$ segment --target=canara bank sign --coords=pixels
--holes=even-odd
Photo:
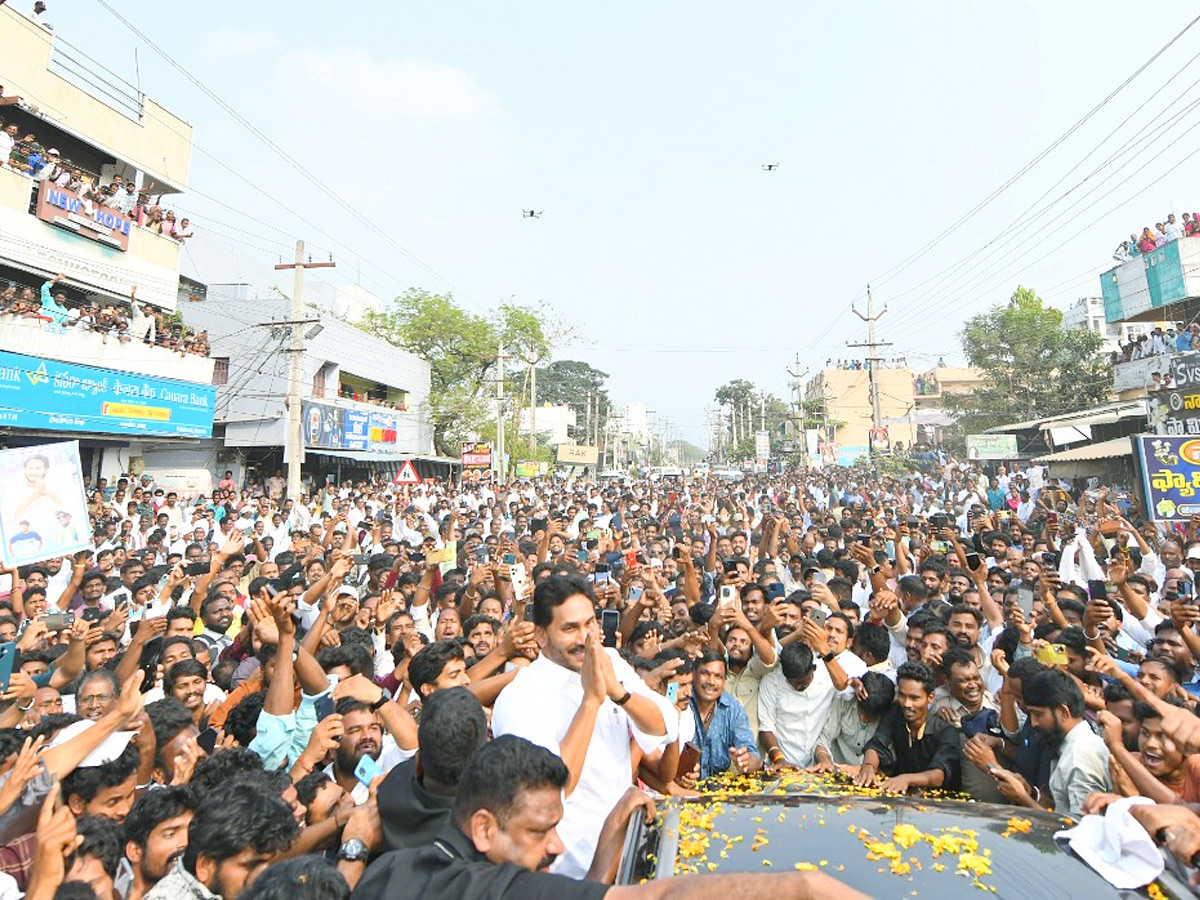
[[[44,182],[40,185],[36,213],[38,218],[48,223],[114,249],[127,251],[132,222],[118,211],[89,201],[85,202],[74,192]]]

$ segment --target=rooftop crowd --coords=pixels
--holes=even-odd
[[[207,356],[211,350],[206,331],[196,331],[147,304],[137,302],[135,284],[127,302],[71,299],[60,283],[64,277],[60,274],[42,284],[37,293],[32,286],[10,283],[0,291],[0,317],[9,316],[97,334],[107,342],[110,338],[122,344],[137,342],[160,347],[183,354],[188,353]]]
[[[135,182],[127,181],[119,174],[104,178],[69,160],[61,158],[57,148],[47,148],[31,133],[22,135],[17,123],[6,123],[0,117],[0,166],[25,174],[37,185],[47,182],[78,195],[88,215],[92,215],[98,207],[105,207],[129,219],[137,226],[173,239],[181,243],[194,236],[189,218],[176,218],[174,210],[166,208],[148,192],[138,192]]]
[[[819,872],[706,876],[611,888],[627,821],[660,796],[694,796],[710,775],[814,769],[887,792],[945,790],[1079,818],[1133,795],[1150,799],[1131,814],[1186,874],[1200,858],[1200,757],[1197,521],[1180,530],[1155,527],[1125,492],[1048,481],[1041,469],[1013,472],[945,461],[899,478],[860,468],[749,477],[735,486],[714,480],[519,482],[505,487],[334,483],[292,501],[272,482],[265,493],[241,489],[228,472],[211,496],[187,501],[143,478],[90,485],[94,550],[9,571],[0,632],[19,652],[0,710],[0,897],[244,898],[575,897],[857,896]]]
[[[1141,233],[1131,233],[1129,239],[1121,243],[1113,253],[1113,259],[1123,262],[1152,253],[1156,249],[1181,238],[1200,234],[1200,213],[1183,213],[1181,221],[1177,221],[1174,213],[1169,213],[1165,222],[1156,223],[1153,228],[1146,226]]]

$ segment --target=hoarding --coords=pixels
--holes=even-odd
[[[1196,495],[1200,487],[1200,438],[1164,435],[1137,435],[1132,438],[1143,482],[1144,495],[1151,520],[1159,522],[1188,522],[1193,514],[1200,514],[1200,498]]]
[[[1014,434],[982,434],[980,435],[966,435],[967,456],[970,460],[1008,460],[1017,458],[1017,440]]]
[[[0,426],[58,431],[76,431],[137,436],[178,436],[208,438],[212,433],[215,387],[62,362],[0,350]]]
[[[10,567],[73,554],[90,546],[90,526],[82,478],[77,441],[68,441],[0,451],[0,533],[3,561]]]
[[[598,448],[594,446],[564,444],[557,446],[557,462],[572,465],[596,465],[598,460]]]
[[[493,462],[492,444],[485,442],[467,442],[462,444],[461,462],[463,469],[491,469]]]

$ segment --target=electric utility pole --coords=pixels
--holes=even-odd
[[[876,323],[887,311],[886,305],[877,316],[874,312],[873,299],[869,284],[867,290],[867,314],[863,315],[856,307],[852,309],[858,317],[868,323],[868,343],[848,343],[847,346],[853,348],[868,348],[870,354],[867,358],[869,381],[869,388],[872,410],[873,429],[882,429],[882,420],[879,379],[877,370],[882,359],[877,355],[877,348],[893,346],[890,342],[881,342],[876,339]]]
[[[290,365],[287,433],[285,442],[287,470],[287,497],[299,501],[301,480],[301,466],[304,460],[304,444],[301,426],[301,386],[303,370],[304,334],[304,308],[303,304],[304,274],[306,268],[332,268],[337,265],[333,261],[318,263],[304,261],[304,241],[296,240],[295,262],[291,264],[279,264],[273,267],[277,270],[294,269],[294,283],[291,301],[291,322]]]

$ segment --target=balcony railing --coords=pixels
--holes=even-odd
[[[103,336],[94,332],[45,324],[35,320],[4,317],[0,319],[0,350],[155,377],[207,384],[212,384],[214,359],[193,354],[185,354],[136,341],[122,343],[114,336]]]

